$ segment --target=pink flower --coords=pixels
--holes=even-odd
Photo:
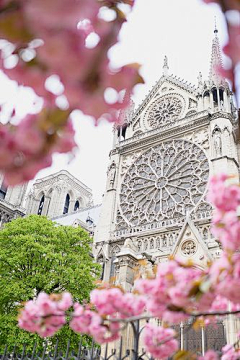
[[[221,360],[238,360],[240,355],[240,351],[239,350],[234,348],[233,345],[226,344],[222,349],[222,355]]]
[[[5,180],[8,185],[15,185],[32,179],[40,169],[51,165],[53,153],[57,151],[63,153],[72,151],[76,146],[74,138],[74,130],[71,121],[66,122],[68,117],[68,113],[60,110],[52,110],[47,113],[43,111],[39,114],[26,117],[18,126],[8,125],[0,125],[0,171],[5,174]],[[50,124],[52,118],[55,118],[56,126]],[[47,125],[48,133],[44,130]],[[61,122],[65,123],[62,126]]]
[[[240,54],[239,56],[240,48],[240,43],[239,39],[240,35],[240,26],[238,25],[233,25],[229,24],[229,39],[228,43],[224,46],[223,50],[226,55],[229,56],[233,63],[233,68],[240,60]],[[239,9],[237,10],[240,10],[240,7],[238,2],[238,5]]]
[[[24,307],[21,311],[19,316],[18,323],[19,327],[26,330],[30,332],[37,333],[39,336],[44,337],[52,336],[66,323],[65,312],[68,308],[72,306],[72,301],[70,293],[64,293],[61,295],[48,295],[44,293],[40,293],[35,301],[32,300],[27,302]]]
[[[235,10],[240,10],[240,8],[239,1],[237,0],[228,0],[226,4],[228,10],[234,9]],[[219,0],[203,0],[203,2],[207,4],[212,3],[216,3],[220,5],[221,6],[222,6],[222,2]]]
[[[80,304],[76,303],[74,305],[74,310],[72,319],[70,323],[70,327],[76,332],[80,333],[91,334],[91,328],[100,326],[102,322],[101,318],[97,313],[90,310],[85,310]]]
[[[191,289],[200,281],[203,275],[203,271],[197,269],[192,267],[183,266],[175,260],[171,260],[158,266],[157,274],[155,279],[139,280],[135,283],[135,288],[141,293],[146,295],[148,299],[147,302],[147,310],[155,316],[162,318],[163,316],[174,319],[178,318],[182,319],[186,317],[181,311],[181,309],[189,306],[195,302],[195,298],[190,296]],[[170,315],[171,307],[179,308],[180,313],[177,317],[177,313]]]
[[[226,298],[231,301],[235,304],[239,304],[240,294],[240,254],[236,253],[230,256],[223,253],[220,259],[214,262],[209,270],[210,280],[215,289],[216,293]]]
[[[118,310],[122,308],[123,298],[124,295],[120,289],[116,288],[109,288],[111,289],[96,290],[98,289],[93,290],[90,295],[90,297],[91,303],[95,305],[97,310],[100,315],[111,315],[115,314]]]
[[[96,342],[101,343],[110,342],[119,338],[120,334],[119,332],[120,326],[118,322],[109,322],[106,324],[104,324],[103,319],[99,315],[99,314],[95,312],[88,309],[84,309],[80,304],[76,303],[74,305],[74,312],[72,318],[70,322],[70,327],[76,332],[83,334],[87,334],[93,336]]]
[[[96,290],[98,289],[93,290],[90,296],[91,302],[95,305],[97,310],[100,315],[114,315],[117,313],[120,318],[125,318],[133,316],[140,315],[144,311],[146,304],[146,299],[142,296],[136,296],[131,293],[124,294],[120,289],[116,288],[109,288],[111,289]]]
[[[213,176],[210,181],[209,191],[208,196],[208,200],[219,210],[223,212],[234,211],[236,210],[240,203],[240,187],[236,185],[225,186],[225,182],[228,178],[226,174],[222,174],[217,176]]]
[[[217,217],[217,219],[213,219],[213,223],[211,229],[213,234],[217,239],[221,241],[222,244],[224,249],[228,249],[233,251],[237,250],[240,246],[240,222],[237,215],[235,211],[230,211],[228,212],[223,214]]]
[[[208,350],[205,354],[204,356],[198,357],[198,360],[218,360],[219,358],[215,351],[211,350]]]
[[[215,299],[212,303],[210,310],[210,312],[213,311],[227,311],[229,307],[229,300],[219,295],[217,295]]]
[[[173,355],[176,350],[177,352],[178,346],[178,341],[174,338],[175,334],[174,330],[167,328],[159,327],[151,324],[147,324],[144,329],[143,341],[147,352],[149,352],[154,358],[163,360]]]

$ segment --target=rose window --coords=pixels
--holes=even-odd
[[[197,249],[196,243],[192,240],[188,240],[184,242],[181,248],[182,253],[187,256],[194,255],[196,253]]]
[[[132,225],[139,225],[186,216],[199,202],[203,198],[207,183],[209,171],[209,165],[206,155],[200,147],[188,141],[182,140],[172,140],[160,144],[148,150],[139,157],[130,167],[123,180],[120,193],[120,206],[122,217]]]
[[[182,102],[180,98],[176,96],[169,95],[163,97],[156,101],[155,102],[150,109],[150,110],[148,114],[148,122],[149,126],[154,128],[159,126],[160,125],[165,125],[166,123],[170,123],[179,118],[182,112],[183,106]]]

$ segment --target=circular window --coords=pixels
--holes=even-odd
[[[175,95],[167,95],[163,97],[162,97],[154,102],[150,108],[149,112],[148,113],[147,120],[150,127],[155,128],[159,126],[160,125],[164,125],[172,122],[179,118],[182,112],[183,108],[183,102],[180,97],[178,97]]]
[[[132,225],[138,225],[161,221],[161,220],[177,218],[184,216],[196,206],[202,198],[206,188],[209,172],[209,166],[207,158],[203,150],[197,145],[185,140],[174,140],[165,142],[151,148],[141,155],[129,168],[123,180],[120,192],[120,206],[121,212],[125,220]]]
[[[192,240],[188,240],[186,241],[182,244],[181,251],[184,255],[189,256],[193,255],[195,254],[197,250],[197,246],[195,242]]]

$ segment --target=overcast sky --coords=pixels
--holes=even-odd
[[[227,41],[225,33],[225,23],[217,5],[207,6],[200,0],[135,0],[136,4],[133,11],[129,16],[129,22],[123,26],[120,36],[121,42],[111,50],[110,55],[112,61],[118,65],[134,62],[142,64],[141,72],[145,80],[145,85],[140,85],[136,87],[133,99],[137,105],[142,101],[148,92],[162,74],[163,58],[167,54],[170,73],[196,85],[199,71],[203,74],[205,80],[208,75],[214,26],[214,17],[216,16],[221,45]],[[62,169],[66,169],[92,189],[95,204],[100,203],[105,189],[106,175],[108,163],[108,156],[112,146],[112,125],[102,122],[98,127],[94,126],[91,118],[86,117],[80,112],[75,112],[74,117],[74,123],[76,131],[76,139],[79,146],[79,150],[74,160],[68,163],[68,156],[58,155],[54,157],[53,167],[40,171],[36,178],[39,178],[53,173]],[[24,113],[28,107],[32,106],[34,95],[18,89],[15,83],[9,84],[1,74],[0,102],[10,99],[8,104],[5,108],[5,114],[10,111],[13,103],[17,101],[19,115]],[[0,120],[4,121],[4,116]]]

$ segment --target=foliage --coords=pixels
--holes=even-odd
[[[16,327],[17,321],[16,316],[21,303],[34,298],[42,292],[50,293],[54,292],[59,293],[63,291],[70,291],[75,301],[82,302],[89,300],[89,293],[94,287],[94,281],[99,275],[99,265],[94,264],[91,254],[91,240],[86,231],[80,228],[75,228],[68,226],[57,226],[45,217],[34,215],[23,218],[19,218],[5,225],[4,229],[0,233],[0,275],[1,279],[0,286],[0,311],[1,315],[0,328],[0,343],[2,347],[4,343],[13,344],[16,340],[32,344],[32,339],[37,338]],[[71,329],[63,329],[57,336],[65,346],[68,338],[79,340],[79,336],[73,333]],[[54,343],[55,339],[51,342]]]

